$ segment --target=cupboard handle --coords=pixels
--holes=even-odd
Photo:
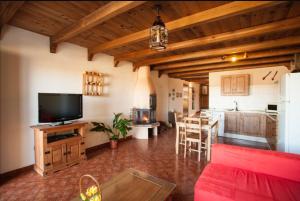
[[[85,152],[81,152],[81,155],[84,155]]]
[[[45,166],[50,166],[52,164],[50,163],[46,163]]]
[[[81,142],[81,145],[85,144],[85,142]]]
[[[46,151],[45,154],[50,154],[50,151]]]

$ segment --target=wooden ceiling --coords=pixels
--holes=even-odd
[[[206,78],[209,72],[233,69],[254,68],[279,64],[288,66],[293,54],[300,52],[300,2],[294,1],[287,2],[281,1],[250,1],[246,2],[212,1],[124,1],[120,2],[98,1],[28,1],[22,2],[2,1],[0,13],[1,18],[0,25],[8,24],[48,36],[51,41],[49,51],[53,53],[60,52],[59,46],[60,42],[68,42],[88,48],[88,59],[92,60],[94,55],[101,52],[114,56],[116,65],[123,60],[133,61],[135,69],[142,65],[150,65],[153,70],[159,70],[159,75],[168,74],[169,76],[188,80],[192,79],[197,80]],[[169,42],[168,47],[165,51],[157,52],[149,49],[148,39],[149,29],[153,22],[156,14],[154,7],[158,3],[162,6],[161,15],[169,31]],[[230,63],[230,57],[234,53],[238,59],[237,63]]]

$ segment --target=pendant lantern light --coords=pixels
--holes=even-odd
[[[166,48],[168,41],[168,32],[166,27],[159,14],[159,11],[161,7],[158,5],[156,5],[157,15],[155,20],[151,28],[150,29],[150,38],[149,45],[151,49],[159,51],[162,50],[166,49]]]

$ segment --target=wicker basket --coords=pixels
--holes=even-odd
[[[86,201],[101,201],[102,199],[100,186],[97,180],[92,176],[88,174],[84,175],[83,174],[80,178],[79,184],[80,192],[80,196],[81,200]],[[96,185],[91,186],[87,188],[85,193],[83,192],[82,185],[83,178],[85,178],[86,177],[94,181]]]

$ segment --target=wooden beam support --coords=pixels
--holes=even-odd
[[[56,53],[57,51],[57,46],[59,46],[55,43],[53,43],[51,37],[50,40],[50,53]]]
[[[199,23],[210,22],[208,21],[219,20],[231,16],[251,11],[257,9],[265,7],[274,5],[283,2],[279,1],[249,1],[245,2],[235,1],[217,7],[196,13],[189,16],[186,16],[179,19],[168,22],[166,25],[169,33],[192,26]],[[124,36],[102,44],[97,45],[91,48],[91,52],[96,53],[102,52],[106,50],[115,48],[144,40],[149,37],[149,28],[141,31]]]
[[[266,49],[270,49],[274,48],[290,46],[300,44],[300,36],[291,36],[293,37],[288,37],[280,39],[264,41],[265,42],[260,42],[249,44],[235,46],[231,47],[215,49],[206,50],[189,53],[184,54],[152,59],[147,59],[143,61],[135,63],[136,66],[148,65],[165,63],[179,61],[204,57],[211,56],[217,56],[241,53],[245,52],[261,50]]]
[[[120,61],[115,59],[114,57],[114,67],[117,67]]]
[[[95,55],[88,52],[88,61],[92,61],[94,56]]]
[[[246,28],[234,31],[227,32],[219,34],[204,37],[191,40],[188,40],[176,43],[168,44],[168,46],[165,50],[161,51],[154,51],[148,48],[143,50],[137,51],[132,52],[116,56],[119,60],[130,60],[142,57],[146,57],[151,55],[155,55],[176,50],[195,47],[199,46],[203,46],[211,44],[216,43],[227,41],[231,41],[244,38],[249,37],[276,32],[293,29],[300,27],[300,17],[296,17],[291,19],[283,20],[271,23]]]
[[[192,67],[188,67],[177,69],[172,69],[163,71],[163,73],[173,73],[186,72],[202,70],[213,69],[228,67],[232,67],[250,65],[263,64],[267,63],[271,63],[284,62],[293,60],[294,56],[292,55],[288,55],[290,56],[271,57],[269,58],[253,59],[244,61],[230,62],[218,64],[201,65]]]
[[[153,70],[161,70],[176,69],[191,66],[196,66],[205,64],[220,63],[229,62],[231,61],[230,57],[225,57],[224,59],[222,56],[220,56],[212,58],[183,62],[169,63],[156,66],[153,67]],[[246,58],[243,57],[243,53],[239,55],[238,53],[238,61],[252,59],[268,57],[277,56],[287,55],[291,55],[296,53],[300,53],[300,47],[291,47],[293,48],[281,49],[273,49],[261,51],[253,52],[247,52],[247,54]]]
[[[62,30],[57,34],[52,37],[51,36],[51,41],[52,45],[60,43],[66,41],[71,38],[75,36],[104,22],[114,17],[140,5],[146,2],[144,1],[112,1],[101,7],[96,10],[88,15],[84,17],[77,22],[66,28]]]
[[[200,74],[207,73],[224,71],[241,70],[249,69],[262,68],[272,67],[279,66],[286,66],[288,69],[290,65],[290,62],[277,62],[277,63],[259,64],[255,65],[251,65],[234,67],[227,67],[215,69],[210,69],[195,71],[191,72],[177,73],[167,74],[171,77],[176,77],[178,78],[186,76]]]
[[[3,25],[7,24],[13,17],[19,9],[23,6],[24,2],[25,1],[4,1],[0,2],[1,7],[0,14],[0,40],[2,37],[2,31]]]

